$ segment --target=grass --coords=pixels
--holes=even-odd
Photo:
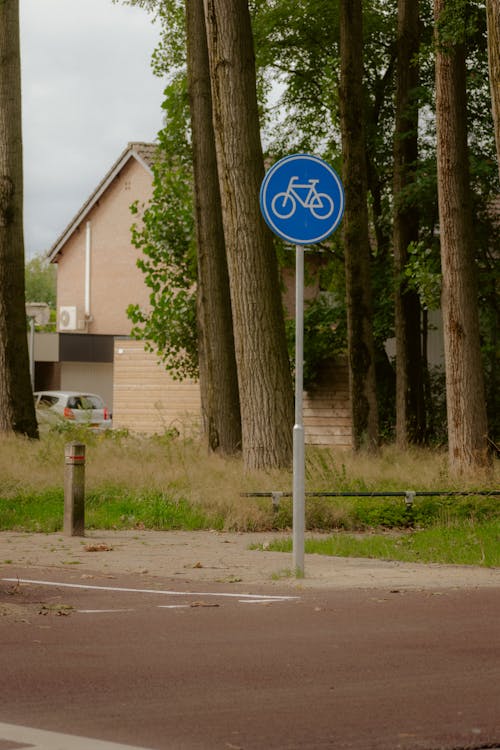
[[[286,530],[292,527],[292,500],[284,497],[275,511],[270,498],[242,497],[242,493],[279,491],[289,492],[293,483],[290,471],[245,472],[240,459],[210,455],[198,441],[176,438],[170,435],[143,437],[120,432],[98,435],[81,430],[64,433],[51,431],[39,441],[7,436],[0,437],[0,530],[58,532],[63,526],[64,445],[74,439],[86,443],[86,527],[113,529],[212,529],[241,531]],[[335,544],[345,544],[350,551],[335,554],[363,554],[356,545],[375,545],[375,537],[381,537],[378,548],[363,547],[370,556],[389,556],[393,559],[441,560],[445,548],[458,551],[472,564],[498,565],[493,549],[499,540],[500,498],[473,494],[500,486],[500,463],[497,459],[491,474],[454,479],[448,475],[446,451],[418,449],[402,453],[388,445],[376,457],[308,448],[306,454],[306,490],[310,492],[361,492],[415,490],[469,491],[469,497],[417,497],[410,513],[402,498],[307,498],[306,527],[311,530],[346,532],[334,534]],[[387,534],[373,534],[360,541],[351,532],[383,529],[401,530],[399,537],[388,538]],[[432,537],[433,532],[441,541],[439,545]]]
[[[187,500],[166,495],[162,493],[152,492],[136,495],[127,495],[111,493],[100,494],[95,492],[86,499],[86,524],[88,528],[111,528],[115,529],[137,527],[150,528],[160,530],[173,530],[177,529],[194,530],[210,528],[221,529],[223,524],[222,519],[211,513],[205,513],[201,507],[190,504]]]
[[[372,533],[366,535],[336,534],[321,538],[308,538],[305,542],[306,553],[345,557],[358,557],[418,563],[436,563],[493,567],[500,566],[500,519],[488,523],[478,524],[471,521],[464,521],[444,526],[435,526],[402,534]],[[266,549],[271,551],[292,552],[292,538],[266,542]]]
[[[182,499],[176,499],[158,492],[148,492],[137,494],[131,494],[118,487],[113,490],[107,488],[102,492],[85,493],[85,525],[87,529],[120,529],[143,528],[162,530],[172,530],[176,529],[195,530],[210,528],[221,529],[223,525],[222,519],[213,514],[208,513]],[[59,531],[63,528],[64,494],[63,489],[52,489],[35,495],[29,494],[17,494],[7,499],[0,498],[0,530],[15,530],[50,533]]]

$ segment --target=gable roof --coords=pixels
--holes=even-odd
[[[77,229],[110,185],[130,159],[136,159],[153,176],[153,166],[157,149],[157,145],[153,143],[130,142],[99,184],[58,238],[47,254],[48,260],[53,262],[74,231]]]

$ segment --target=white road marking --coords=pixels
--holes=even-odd
[[[38,585],[85,589],[90,590],[154,594],[173,596],[186,596],[232,598],[236,598],[241,601],[245,600],[274,601],[288,601],[300,599],[298,596],[274,595],[248,594],[221,592],[201,592],[164,590],[154,589],[142,589],[122,587],[102,586],[83,584],[67,583],[63,582],[13,578],[4,578],[1,580],[9,582]]]
[[[0,740],[4,740],[17,743],[23,748],[35,750],[149,750],[145,748],[83,737],[4,723],[0,723]]]
[[[169,609],[182,608],[190,608],[190,605],[186,604],[177,604],[175,605],[158,605],[158,608],[165,608]]]
[[[123,612],[127,612],[136,611],[132,608],[118,608],[114,609],[79,609],[75,611],[82,613],[104,613]]]

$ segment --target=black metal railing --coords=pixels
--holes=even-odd
[[[337,492],[323,491],[309,491],[305,492],[305,497],[348,497],[352,498],[357,497],[403,497],[408,508],[412,507],[415,497],[453,497],[500,496],[500,490],[470,491],[425,491],[403,490],[401,491],[366,491],[362,492],[352,491],[341,491]],[[274,509],[278,509],[282,498],[292,497],[294,493],[287,491],[265,491],[261,492],[248,492],[240,493],[240,497],[271,497]]]

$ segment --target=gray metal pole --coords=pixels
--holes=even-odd
[[[32,389],[34,392],[35,388],[35,356],[34,351],[35,329],[35,318],[31,315],[29,319],[30,323],[30,335],[29,358],[30,376]]]
[[[305,447],[303,420],[303,385],[304,329],[303,323],[304,313],[304,249],[298,244],[296,250],[296,296],[295,335],[295,422],[293,430],[293,569],[297,577],[303,577],[305,573],[304,568],[305,505]]]
[[[85,536],[84,514],[85,504],[85,445],[75,442],[65,445],[65,452],[64,495],[64,533],[69,536]]]

